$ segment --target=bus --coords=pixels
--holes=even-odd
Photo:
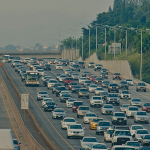
[[[4,55],[2,56],[3,62],[8,62],[9,60],[10,55]]]
[[[33,85],[31,86],[39,86],[39,75],[38,71],[26,71],[26,75],[25,84],[26,86],[30,85],[29,86]]]

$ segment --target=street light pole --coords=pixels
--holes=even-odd
[[[97,52],[97,25],[96,27],[96,54]]]
[[[141,60],[140,73],[140,80],[142,80],[142,29],[141,31]]]
[[[60,27],[59,30],[59,39],[58,52],[58,59],[59,57],[60,45]]]
[[[114,29],[114,61],[115,59],[115,54],[116,50],[115,37],[115,30],[117,29]]]
[[[77,37],[76,39],[76,47],[75,58],[76,60],[77,54]]]
[[[90,55],[90,26],[89,28],[89,57]]]
[[[82,36],[82,61],[83,59],[83,34]]]
[[[105,29],[105,61],[106,59],[106,27]]]
[[[126,61],[127,59],[127,29],[126,31]]]

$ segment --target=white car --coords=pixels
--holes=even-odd
[[[92,98],[90,98],[90,105],[91,107],[96,106],[102,107],[103,105],[103,100],[101,96],[92,96]]]
[[[128,85],[132,85],[133,87],[133,83],[132,79],[126,79],[126,83],[127,81]]]
[[[73,70],[70,69],[68,69],[64,71],[64,72],[67,76],[69,72]]]
[[[59,95],[60,95],[60,97],[65,94],[67,94],[71,95],[72,94],[68,91],[61,91]]]
[[[58,82],[63,82],[67,76],[68,75],[63,74],[61,75],[60,75],[58,80],[60,81]]]
[[[47,88],[50,89],[52,89],[55,84],[59,82],[55,79],[50,79],[47,84]]]
[[[126,116],[129,117],[133,117],[136,112],[138,111],[138,107],[136,106],[128,106],[128,109],[126,111]]]
[[[91,84],[88,88],[89,92],[95,92],[96,88],[97,90],[97,85],[95,84]]]
[[[58,69],[63,69],[63,66],[60,64],[56,64],[55,68]]]
[[[106,129],[108,130],[104,132],[104,141],[112,141],[112,135],[114,131],[114,129],[113,129],[109,128],[111,129]]]
[[[60,118],[65,118],[66,116],[66,110],[65,112],[63,108],[55,108],[53,112],[52,110],[52,117],[53,119]]]
[[[86,106],[80,105],[77,110],[77,118],[81,117],[79,116],[83,116],[88,112],[90,112],[90,110],[89,106]]]
[[[137,141],[141,142],[144,136],[150,133],[149,132],[147,129],[137,129],[135,132],[134,136],[134,140]]]
[[[78,137],[83,138],[84,136],[84,131],[85,127],[84,129],[81,124],[78,124],[74,123],[76,124],[71,124],[71,125],[67,127],[67,138],[69,139],[71,137]]]
[[[102,108],[101,106],[101,113],[104,114],[113,114],[114,111],[115,113],[115,109],[113,105],[111,104],[104,104]]]
[[[95,95],[102,95],[100,94],[106,91],[101,87],[97,87],[95,90]]]
[[[47,76],[49,76],[44,74],[41,78],[42,81],[44,81],[44,77]]]
[[[80,150],[91,150],[92,145],[95,144],[99,144],[97,138],[95,137],[88,136],[84,137],[81,141],[80,139],[81,145],[81,146]]]
[[[122,90],[121,94],[120,95],[121,100],[122,99],[126,98],[130,99],[131,97],[131,93],[127,90]]]
[[[134,115],[134,121],[135,123],[140,122],[144,122],[148,124],[149,122],[149,116],[148,116],[146,111],[137,111]]]
[[[95,63],[94,62],[90,62],[88,65],[88,68],[92,68],[90,67],[94,68],[95,67]]]
[[[51,98],[43,98],[45,99],[41,100],[42,104],[42,108],[47,102],[53,102],[53,99]]]
[[[131,135],[133,136],[134,135],[136,130],[139,129],[143,129],[145,128],[141,125],[131,125],[130,130]]]
[[[98,144],[93,144],[91,148],[91,150],[108,150],[107,145],[104,143],[96,143]]]
[[[43,76],[44,74],[44,70],[43,69],[39,69],[37,70],[39,74],[39,76]]]
[[[83,118],[83,123],[89,123],[91,119],[92,120],[94,118],[98,117],[95,113],[91,112],[87,112]]]
[[[66,101],[66,107],[71,107],[72,109],[73,102],[78,100],[74,99],[69,99],[67,100]]]
[[[85,84],[83,83],[88,80],[87,79],[86,77],[80,77],[79,80],[79,84]]]
[[[49,95],[47,91],[39,91],[37,94],[37,101],[42,100],[45,98],[49,98]]]
[[[142,103],[140,99],[136,98],[134,99],[132,99],[130,103],[130,105],[135,106],[142,106]]]
[[[126,111],[130,105],[131,104],[122,104],[120,107],[120,111],[122,112],[126,112]]]
[[[74,118],[70,117],[65,117],[61,122],[61,129],[68,129],[66,128],[72,124],[78,123],[77,122]]]
[[[80,77],[78,73],[73,73],[71,76],[74,80],[78,80]]]
[[[127,146],[132,146],[136,149],[134,150],[139,150],[141,145],[138,141],[128,141],[124,144]]]

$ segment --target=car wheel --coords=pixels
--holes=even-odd
[[[80,98],[79,94],[78,97],[79,98]]]
[[[146,89],[143,91],[146,92]]]
[[[99,135],[99,134],[96,130],[96,134]]]
[[[56,94],[56,97],[58,97],[58,94]]]
[[[52,89],[52,94],[54,94],[54,91]]]
[[[138,92],[138,89],[135,90]]]
[[[90,104],[91,108],[92,107],[94,106]]]
[[[89,98],[89,96],[86,97]]]
[[[79,115],[77,113],[77,118],[79,118]]]
[[[70,136],[67,135],[67,138],[70,139]]]

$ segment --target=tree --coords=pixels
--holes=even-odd
[[[112,12],[112,9],[110,5],[109,8],[108,12]]]
[[[37,43],[36,43],[33,50],[43,51],[43,46],[41,44]]]
[[[125,4],[125,0],[124,0],[122,4],[121,11],[120,20],[120,24],[122,24],[126,23],[126,13]]]
[[[6,51],[17,51],[16,47],[14,45],[10,44],[5,47]]]

